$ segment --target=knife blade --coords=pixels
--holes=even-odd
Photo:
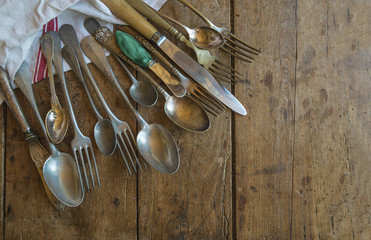
[[[189,56],[172,43],[145,19],[130,5],[124,0],[99,0],[102,2],[117,16],[126,22],[148,39],[153,41],[158,46],[182,69],[211,94],[232,110],[239,114],[243,115],[247,114],[246,110],[242,104],[226,89],[222,87],[210,73]],[[142,12],[146,17],[150,18],[158,15],[151,10],[148,14]]]

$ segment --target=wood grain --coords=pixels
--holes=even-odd
[[[101,187],[88,193],[80,206],[59,212],[51,206],[45,194],[36,168],[29,155],[27,143],[10,111],[4,105],[0,113],[0,144],[6,148],[0,155],[3,160],[0,165],[5,171],[0,177],[4,183],[0,188],[3,202],[0,235],[1,239],[223,239],[369,239],[371,235],[370,183],[371,137],[371,86],[370,82],[371,56],[371,2],[363,0],[355,1],[283,0],[275,1],[219,0],[189,1],[218,25],[232,29],[236,34],[252,45],[262,49],[262,53],[251,65],[232,60],[222,51],[211,52],[246,75],[246,79],[233,87],[227,85],[247,109],[248,115],[244,117],[227,111],[217,118],[211,116],[211,127],[208,132],[199,134],[180,129],[167,118],[163,110],[164,100],[161,95],[157,104],[152,108],[137,107],[147,123],[161,123],[172,133],[180,149],[181,163],[179,171],[172,175],[164,175],[151,168],[130,176],[123,161],[118,153],[106,158],[99,152],[93,139],[93,130],[96,120],[83,89],[71,71],[65,74],[79,125],[83,133],[92,139],[101,178]],[[135,135],[140,130],[133,115],[113,87],[93,65],[88,65],[113,111],[119,118],[128,122]],[[177,1],[168,1],[161,11],[191,27],[204,25],[201,19]],[[44,117],[50,107],[50,93],[48,80],[33,85],[39,108]],[[26,117],[45,146],[45,140],[25,98],[17,89],[16,93],[25,110]],[[126,74],[112,57],[108,59],[126,93],[131,83]],[[65,141],[56,146],[62,151],[72,154],[69,143],[74,136],[70,128]],[[57,89],[61,103],[65,106],[58,79],[56,76]],[[96,100],[99,111],[105,116],[102,106]],[[181,49],[187,49],[183,43],[176,43]],[[257,97],[248,88],[257,90]],[[185,51],[194,57],[192,51]]]
[[[24,238],[37,239],[136,239],[137,234],[136,211],[136,176],[130,176],[121,158],[117,153],[110,157],[104,157],[93,142],[101,179],[101,187],[86,194],[83,202],[78,208],[68,208],[61,214],[51,207],[46,197],[36,169],[27,151],[27,145],[23,140],[23,135],[20,131],[12,115],[8,114],[7,137],[6,148],[8,153],[6,157],[7,170],[6,172],[5,239],[20,239]],[[66,76],[67,84],[69,88],[72,104],[77,114],[77,119],[83,133],[93,139],[93,130],[96,120],[87,100],[86,94],[71,71]],[[94,66],[90,66],[93,75],[105,96],[108,103],[119,118],[126,120],[135,132],[135,122],[133,118],[129,118],[129,110],[120,98],[112,86],[106,81],[101,73]],[[49,108],[50,97],[48,80],[33,85],[40,111],[44,117]],[[72,129],[69,129],[67,137],[62,144],[57,145],[59,150],[72,154],[69,144],[73,137]],[[25,113],[33,127],[40,133],[36,119],[32,119],[31,108],[26,108]],[[121,68],[111,59],[114,72]],[[17,94],[21,102],[27,102],[21,94]],[[129,79],[121,79],[126,88]],[[60,89],[59,84],[56,89]]]
[[[159,103],[152,109],[140,109],[143,114],[148,121],[161,123],[171,131],[180,149],[181,163],[179,171],[172,175],[165,175],[151,170],[150,174],[141,174],[138,179],[139,207],[139,239],[231,239],[232,214],[231,201],[231,163],[230,112],[228,111],[216,119],[211,119],[211,128],[205,133],[192,133],[181,129],[168,120],[163,110],[164,100],[161,96]],[[160,11],[181,20],[185,25],[196,26],[201,25],[201,20],[188,9],[178,2],[169,0]],[[202,1],[204,2],[190,1],[209,15],[215,14],[215,10],[221,8],[218,19],[222,19],[222,14],[229,11],[229,1],[213,1]],[[178,44],[182,49],[186,49],[183,44]],[[212,6],[212,8],[205,8],[205,6]]]
[[[236,161],[235,165],[236,177],[236,239],[288,239],[291,221],[292,167],[293,161],[294,129],[295,75],[296,34],[295,21],[295,1],[235,1],[234,8],[235,34],[252,45],[262,49],[262,54],[251,64],[237,62],[237,70],[243,72],[251,83],[251,87],[246,83],[240,83],[236,85],[236,95],[246,107],[248,112],[247,117],[235,116],[235,147]],[[257,97],[250,92],[248,86],[260,92]]]
[[[294,169],[293,208],[293,216],[292,239],[370,239],[371,234],[370,207],[371,186],[369,182],[371,153],[370,103],[371,97],[370,73],[371,65],[371,47],[370,43],[371,35],[371,3],[367,1],[332,1],[328,2],[318,1],[298,1],[298,49],[296,89],[295,140],[294,154],[295,158]]]

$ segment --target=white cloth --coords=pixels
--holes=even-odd
[[[37,76],[47,77],[47,73],[44,67],[39,65],[42,58],[40,50],[39,37],[47,30],[52,30],[56,31],[64,24],[71,24],[75,29],[79,40],[86,36],[90,35],[85,29],[83,25],[84,20],[89,16],[94,17],[99,20],[101,24],[112,29],[112,24],[125,24],[121,20],[114,16],[111,12],[103,3],[98,0],[41,0],[37,1],[33,0],[2,0],[0,3],[0,14],[2,22],[0,26],[0,65],[7,70],[11,79],[13,79],[16,72],[24,60],[28,62],[34,82],[38,81]],[[157,10],[167,1],[165,0],[143,0]],[[68,64],[63,64],[65,71],[69,70]],[[37,74],[40,69],[45,72],[41,74]],[[0,105],[3,101],[0,98]],[[91,61],[86,58],[87,62]]]

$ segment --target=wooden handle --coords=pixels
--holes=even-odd
[[[124,0],[99,0],[103,3],[112,11],[112,13],[130,25],[143,35],[148,39],[152,39],[151,38],[156,32],[158,32],[156,28],[154,27],[140,14]]]
[[[130,5],[140,13],[146,17],[151,21],[160,27],[169,32],[173,27],[168,23],[154,11],[145,3],[141,0],[126,0]]]

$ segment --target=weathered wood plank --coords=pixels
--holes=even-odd
[[[230,112],[228,111],[216,119],[212,117],[212,127],[205,133],[192,133],[181,129],[167,119],[163,111],[164,98],[160,97],[160,102],[152,109],[140,109],[146,119],[150,122],[157,122],[163,124],[173,135],[180,149],[181,163],[179,171],[173,175],[165,175],[151,169],[146,173],[140,174],[138,183],[139,195],[139,239],[231,239],[232,220],[231,195],[231,161]],[[177,19],[190,26],[199,26],[202,22],[197,16],[178,2],[169,0],[161,10],[164,13]],[[219,22],[223,20],[224,16],[229,14],[229,1],[191,1],[195,6]],[[185,49],[185,45],[179,44],[180,48]]]
[[[242,102],[246,108],[248,113],[245,117],[235,116],[235,131],[234,142],[235,146],[236,198],[236,224],[235,229],[237,239],[288,239],[290,235],[291,213],[293,148],[294,140],[295,58],[296,54],[295,1],[234,1],[235,34],[252,45],[262,49],[262,54],[251,64],[236,62],[237,70],[245,74],[247,78],[251,83],[251,88],[259,91],[257,98],[249,90],[246,82],[236,84],[236,95]]]
[[[96,120],[87,99],[86,94],[73,74],[69,71],[66,75],[71,97],[80,127],[83,133],[92,139],[94,151],[96,155],[101,181],[101,187],[86,194],[83,202],[78,208],[68,208],[63,212],[57,212],[49,203],[44,192],[38,173],[29,155],[27,145],[23,140],[23,135],[20,131],[12,115],[8,113],[7,136],[6,147],[7,151],[6,162],[7,166],[6,177],[6,192],[5,233],[6,239],[137,239],[137,223],[136,219],[137,211],[136,175],[130,176],[118,152],[107,158],[100,153],[93,139],[93,130]],[[92,73],[106,98],[108,103],[120,119],[126,120],[135,132],[135,120],[131,116],[128,109],[116,92],[111,84],[107,83],[102,74],[94,66],[90,66]],[[34,85],[35,95],[38,99],[39,109],[44,117],[50,106],[49,84],[47,80]],[[72,154],[69,144],[73,137],[72,129],[70,129],[64,141],[57,146],[60,150]],[[36,119],[32,118],[32,111],[23,104],[26,115],[31,125],[40,133],[40,129],[37,124]],[[120,67],[114,60],[110,58],[114,72],[121,71]],[[119,74],[120,81],[124,82],[125,90],[129,85],[129,81]],[[25,103],[25,98],[18,92],[20,102]],[[61,94],[60,99],[63,105],[64,99]],[[59,93],[60,86],[56,85]],[[41,137],[42,143],[46,140]]]
[[[0,230],[0,234],[1,238],[4,238],[4,231],[5,221],[4,217],[5,217],[4,213],[4,209],[5,193],[5,187],[4,189],[5,183],[5,148],[6,128],[6,120],[7,110],[6,103],[3,103],[0,107],[0,130],[1,128],[0,135],[0,144],[1,148],[0,153],[0,176],[1,182],[0,187],[1,199],[0,204],[1,208],[0,225],[1,229]]]
[[[294,178],[293,218],[292,239],[369,239],[371,235],[370,206],[371,187],[369,182],[371,153],[370,111],[371,89],[370,81],[371,51],[370,41],[371,37],[371,1],[313,1],[298,1],[298,50],[296,108],[295,121],[295,144],[294,153],[295,157]]]

